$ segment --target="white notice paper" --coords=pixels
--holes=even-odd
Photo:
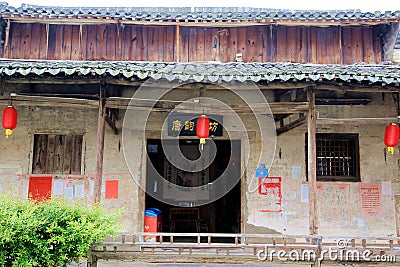
[[[302,203],[306,203],[309,202],[309,197],[308,184],[302,184],[301,187],[301,201]]]
[[[392,195],[392,186],[391,182],[382,182],[382,194],[385,195]]]
[[[95,195],[94,194],[94,181],[90,181],[89,184],[90,197],[91,196]]]
[[[54,181],[53,186],[53,195],[63,195],[64,181],[56,181],[58,180]]]
[[[76,185],[75,186],[75,198],[84,198],[84,194],[85,188],[83,184],[78,184]]]
[[[292,166],[292,178],[295,179],[299,179],[299,178],[301,175],[301,166]]]
[[[69,186],[67,186],[66,188],[65,186],[64,192],[64,196],[69,200],[73,200],[74,198],[74,192],[73,187]]]

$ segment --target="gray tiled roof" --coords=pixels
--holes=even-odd
[[[302,21],[306,23],[310,22],[325,21],[331,22],[348,21],[374,21],[379,20],[383,21],[400,18],[400,11],[390,12],[361,12],[358,10],[344,10],[324,11],[312,10],[308,11],[304,10],[283,10],[260,8],[216,7],[174,7],[170,8],[140,7],[64,7],[44,6],[30,5],[24,4],[17,8],[10,6],[3,2],[0,7],[0,13],[4,16],[16,17],[20,16],[30,18],[77,18],[88,18],[97,19],[101,18],[114,19],[120,19],[140,21],[157,21],[162,22],[169,21],[210,22],[217,21],[221,22],[250,21]]]
[[[399,86],[400,80],[400,65],[334,65],[312,64],[286,63],[185,63],[139,62],[126,61],[114,62],[92,61],[34,61],[12,60],[0,60],[0,75],[7,77],[13,77],[30,75],[37,76],[51,75],[68,76],[76,74],[87,76],[93,75],[131,78],[136,76],[140,79],[153,78],[157,80],[161,79],[183,81],[192,80],[198,82],[237,81],[241,82],[250,81],[256,82],[261,81],[287,81],[291,80],[304,81],[325,81],[366,82],[372,84],[386,84]]]

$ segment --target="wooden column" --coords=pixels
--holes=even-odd
[[[97,139],[96,162],[95,176],[94,187],[94,203],[99,203],[101,199],[102,176],[103,168],[104,145],[105,127],[105,111],[106,109],[104,105],[105,101],[104,100],[104,86],[103,82],[100,86],[100,94],[99,107],[98,116]]]
[[[97,256],[93,255],[92,252],[92,246],[89,250],[87,263],[87,267],[97,267],[98,265],[98,261]]]
[[[1,78],[0,79],[0,96],[3,96],[4,92],[5,82],[3,77]]]
[[[315,100],[315,93],[313,88],[308,88],[307,93],[309,103],[309,107],[307,120],[308,126],[308,179],[309,201],[309,234],[318,234],[318,214],[317,210],[316,181],[316,123]]]
[[[11,56],[11,50],[9,46],[9,41],[10,29],[10,25],[11,23],[9,19],[8,18],[7,23],[5,30],[5,35],[4,40],[5,38],[3,50],[4,53],[2,53],[1,57],[6,57],[10,58]]]
[[[175,60],[176,62],[180,62],[180,52],[181,54],[180,49],[181,43],[180,38],[181,40],[180,35],[181,35],[180,32],[180,26],[178,25],[176,25],[176,29],[175,44]]]

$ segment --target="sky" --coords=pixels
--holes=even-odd
[[[125,0],[112,1],[108,0],[69,0],[65,1],[45,0],[2,0],[15,7],[19,7],[23,3],[35,5],[56,6],[79,7],[79,6],[98,7],[104,7],[108,6],[115,7],[124,7],[145,6],[150,7],[154,6],[163,7],[174,7],[178,6],[193,7],[195,6],[212,7],[216,6],[221,7],[235,6],[240,7],[258,7],[284,9],[330,10],[341,9],[359,9],[364,12],[369,11],[393,11],[400,10],[400,0],[313,0],[218,0],[199,0],[195,1],[191,0],[147,0],[143,1]]]

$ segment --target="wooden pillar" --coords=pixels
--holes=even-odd
[[[49,42],[49,36],[50,26],[47,22],[46,24],[46,46],[45,55],[45,59],[50,59],[48,58]]]
[[[318,234],[318,214],[317,210],[316,181],[316,123],[315,100],[315,93],[313,88],[308,88],[307,93],[309,103],[309,107],[307,120],[308,124],[308,161],[308,179],[309,201],[309,234]]]
[[[181,40],[180,35],[181,35],[180,32],[180,26],[178,25],[176,25],[176,29],[175,44],[175,60],[176,62],[180,62],[180,49],[181,43],[180,38]]]
[[[98,261],[97,256],[93,255],[92,252],[92,248],[89,249],[87,264],[87,267],[97,267],[98,265]]]
[[[7,21],[7,24],[5,30],[5,35],[4,39],[5,39],[4,43],[3,52],[1,55],[1,57],[5,58],[6,57],[10,58],[11,56],[11,50],[9,46],[9,42],[10,36],[9,38],[10,32],[10,25],[11,23],[9,18]]]
[[[5,82],[3,77],[1,77],[0,80],[0,96],[3,96],[4,92]]]
[[[94,203],[99,203],[101,199],[102,176],[103,168],[104,145],[105,127],[105,111],[106,109],[104,105],[104,85],[105,84],[101,83],[100,88],[100,95],[99,106],[98,117],[97,138],[96,161],[95,177],[94,186]]]

